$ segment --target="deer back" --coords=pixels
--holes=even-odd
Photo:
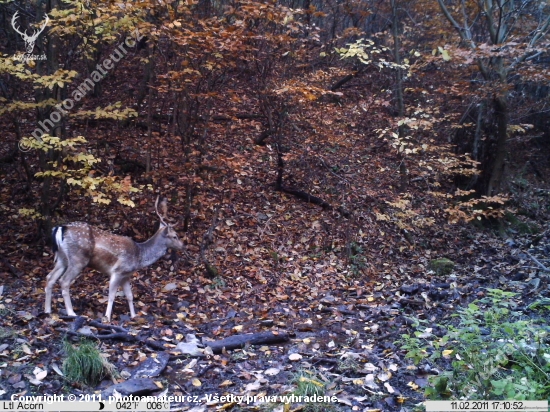
[[[134,241],[127,237],[116,235],[102,230],[83,222],[74,222],[61,227],[61,233],[58,231],[54,236],[56,238],[54,242],[63,253],[65,259],[69,259],[72,262],[77,261],[83,265],[107,274],[114,272],[129,272],[137,269],[139,265],[137,261],[139,257],[138,249]]]

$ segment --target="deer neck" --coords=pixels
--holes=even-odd
[[[162,234],[160,230],[154,235],[146,241],[142,243],[136,243],[140,253],[139,268],[147,267],[151,265],[161,258],[166,252],[167,248],[161,238]]]

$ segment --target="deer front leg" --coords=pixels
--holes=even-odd
[[[134,308],[133,301],[133,294],[131,289],[130,276],[123,281],[122,286],[125,295],[127,299],[130,311],[131,317],[133,319],[136,315]]]

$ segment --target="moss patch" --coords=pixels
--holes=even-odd
[[[429,268],[435,272],[438,275],[442,276],[450,274],[454,268],[455,264],[452,260],[445,258],[441,258],[439,259],[435,259],[429,262]]]

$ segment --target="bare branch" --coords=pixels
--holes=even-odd
[[[443,0],[438,0],[441,9],[447,19],[455,29],[458,33],[462,41],[468,43],[471,48],[475,48],[475,43],[473,42],[470,30],[466,21],[463,28],[454,18],[446,6]]]
[[[546,272],[550,272],[550,269],[545,266],[538,260],[527,251],[526,252],[526,253],[541,269]]]

